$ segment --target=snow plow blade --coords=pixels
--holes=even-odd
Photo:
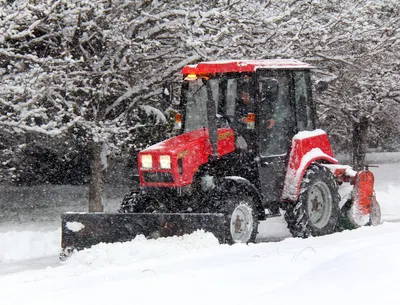
[[[188,234],[200,229],[214,234],[221,244],[225,242],[225,219],[223,214],[189,213],[65,213],[61,215],[62,225],[62,232],[61,241],[62,251],[61,256],[69,256],[74,249],[81,250],[100,243],[105,243],[124,242],[132,240],[138,235],[143,235],[147,238],[154,238]]]

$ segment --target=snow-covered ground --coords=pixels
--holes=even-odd
[[[53,217],[61,210],[80,207],[75,203],[68,204],[59,198],[57,211],[50,212],[47,204],[42,210],[47,216],[40,214],[41,209],[36,205],[27,213],[11,217],[13,221],[0,223],[0,287],[1,304],[108,304],[112,303],[125,304],[275,304],[400,304],[400,293],[397,287],[400,277],[400,223],[390,222],[400,218],[400,163],[394,155],[381,155],[378,159],[369,161],[378,164],[379,168],[372,169],[376,176],[377,197],[381,204],[384,222],[379,227],[368,227],[317,238],[301,239],[290,238],[282,218],[270,219],[261,224],[257,244],[241,245],[219,245],[213,235],[200,231],[188,236],[149,240],[139,237],[129,243],[104,244],[79,252],[63,263],[58,262],[60,230]],[[118,198],[110,196],[109,210],[113,209]],[[14,197],[8,193],[8,201]],[[36,216],[42,221],[36,222]]]

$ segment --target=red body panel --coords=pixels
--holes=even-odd
[[[285,179],[285,183],[282,196],[282,200],[288,200],[293,201],[297,200],[302,179],[307,169],[311,163],[320,160],[324,160],[332,164],[337,164],[338,162],[333,156],[333,154],[327,134],[321,130],[315,130],[317,131],[305,132],[301,132],[293,138],[291,151],[290,153],[288,167]]]
[[[192,183],[193,177],[200,166],[208,162],[208,158],[212,153],[211,144],[209,140],[208,129],[201,129],[183,134],[164,141],[150,147],[140,152],[138,162],[140,182],[141,186],[172,187],[181,187]],[[218,155],[222,156],[234,151],[235,147],[234,133],[231,128],[220,128],[218,131],[218,143],[217,147]],[[143,176],[144,172],[156,173],[157,172],[172,173],[174,182],[146,182]],[[141,162],[141,155],[152,155],[153,161],[153,169],[143,169]],[[171,169],[160,169],[159,158],[162,155],[169,155],[171,158]],[[182,173],[179,172],[178,160],[182,159]]]
[[[268,59],[266,60],[235,60],[225,61],[205,62],[201,62],[195,65],[191,65],[185,66],[182,70],[181,74],[213,74],[218,73],[241,72],[253,72],[259,69],[307,69],[314,68],[310,65],[293,59]]]

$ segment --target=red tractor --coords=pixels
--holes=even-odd
[[[127,241],[140,234],[153,238],[193,232],[198,229],[212,232],[221,242],[234,243],[247,243],[255,240],[259,222],[270,217],[280,216],[282,210],[292,236],[304,237],[328,234],[347,227],[356,227],[380,222],[380,210],[374,194],[374,176],[368,169],[356,172],[346,165],[339,165],[333,154],[327,134],[316,128],[316,110],[312,98],[310,72],[313,67],[298,60],[238,60],[207,62],[186,66],[182,69],[183,79],[180,102],[177,108],[175,127],[176,136],[148,148],[139,153],[138,163],[140,190],[126,194],[118,214],[93,213],[67,213],[62,216],[62,249],[81,249],[100,242]],[[339,194],[339,188],[346,186],[349,191]]]

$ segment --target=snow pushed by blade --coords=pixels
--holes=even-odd
[[[126,265],[137,261],[151,259],[161,259],[173,255],[188,254],[185,252],[192,252],[201,249],[207,249],[220,246],[217,238],[211,233],[199,230],[191,234],[180,236],[176,236],[154,239],[147,239],[142,235],[137,236],[133,241],[121,243],[121,242],[107,244],[103,243],[93,246],[91,248],[76,252],[67,260],[67,264],[75,265],[80,264],[90,266],[93,268],[110,265]]]

